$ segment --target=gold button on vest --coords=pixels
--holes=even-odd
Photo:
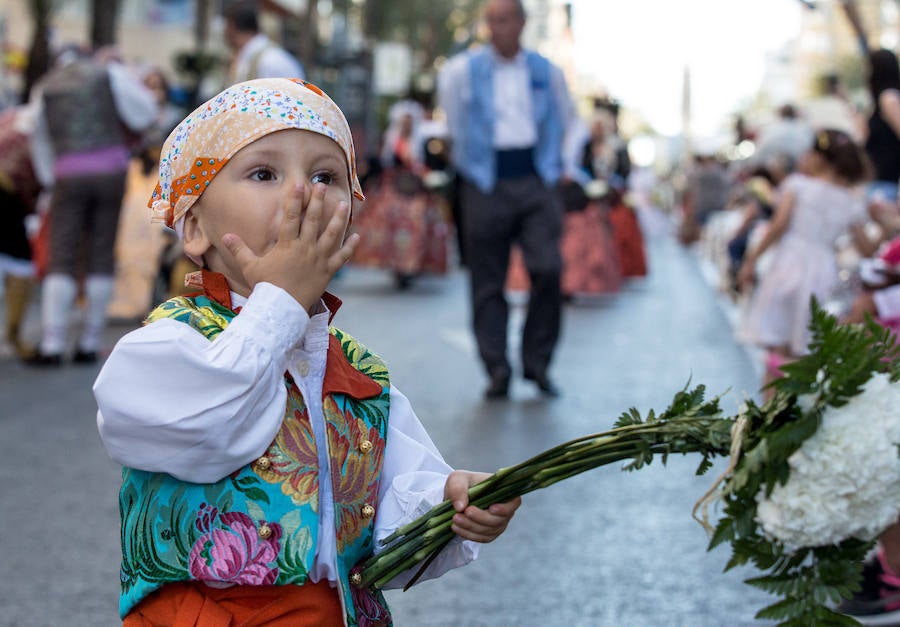
[[[372,450],[373,446],[372,442],[366,439],[367,440],[362,440],[359,444],[358,448],[361,453],[367,454]]]
[[[367,504],[362,507],[361,514],[366,518],[370,518],[374,516],[375,512],[375,508],[369,504]]]
[[[271,465],[271,461],[268,457],[262,456],[255,461],[254,464],[257,468],[261,470],[265,470],[269,469]]]
[[[260,537],[265,540],[271,537],[273,533],[271,528],[266,524],[262,524],[259,528],[258,533]]]

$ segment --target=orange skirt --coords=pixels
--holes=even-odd
[[[213,588],[199,582],[180,582],[167,584],[141,601],[124,619],[123,627],[297,627],[343,626],[344,615],[337,589],[323,581],[299,586],[234,586],[226,588]]]

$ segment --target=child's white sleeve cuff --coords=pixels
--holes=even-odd
[[[418,518],[443,501],[443,493],[447,475],[425,472],[417,472],[397,477],[388,491],[380,506],[379,521],[385,526],[375,525],[376,554],[384,550],[379,542],[393,530]],[[450,542],[431,563],[419,581],[436,578],[453,569],[468,564],[477,558],[480,547],[479,543],[465,540],[455,535]],[[384,588],[402,588],[414,575],[421,566],[417,564],[393,579]]]

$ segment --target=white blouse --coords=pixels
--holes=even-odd
[[[186,482],[212,483],[256,460],[267,450],[280,428],[288,398],[282,375],[288,370],[306,402],[319,457],[319,542],[310,580],[337,581],[336,546],[330,472],[322,400],[330,312],[323,306],[311,317],[286,291],[268,283],[259,283],[247,299],[232,292],[232,305],[243,309],[212,342],[187,324],[169,319],[158,320],[123,336],[107,359],[92,389],[98,404],[97,420],[101,438],[111,458],[124,466],[152,472],[164,472]],[[390,414],[375,523],[375,543],[443,500],[444,485],[450,470],[404,396],[392,385],[390,389]],[[433,578],[474,559],[479,545],[456,537],[430,566],[422,579]],[[394,579],[389,587],[402,587],[412,573],[407,572]]]

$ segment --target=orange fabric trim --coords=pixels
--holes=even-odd
[[[230,309],[233,309],[232,305],[230,289],[227,280],[223,274],[203,269],[201,272],[201,278],[203,293],[212,300]]]
[[[330,325],[338,310],[342,305],[342,300],[336,296],[328,292],[324,292],[322,298],[330,313],[329,323]]]
[[[291,585],[279,586],[235,586],[222,589],[210,587],[200,582],[179,582],[167,584],[141,601],[123,620],[123,627],[305,627],[340,626],[344,624],[344,615],[337,589],[324,582],[308,583],[302,586]]]
[[[323,398],[328,395],[336,393],[346,394],[356,399],[372,398],[379,395],[382,390],[382,386],[371,378],[354,368],[348,361],[341,347],[339,340],[333,335],[329,335],[329,342],[323,386]]]
[[[181,195],[198,196],[202,194],[218,172],[224,167],[228,159],[209,157],[197,157],[192,164],[189,172],[179,179],[172,180],[170,202],[173,209]]]

